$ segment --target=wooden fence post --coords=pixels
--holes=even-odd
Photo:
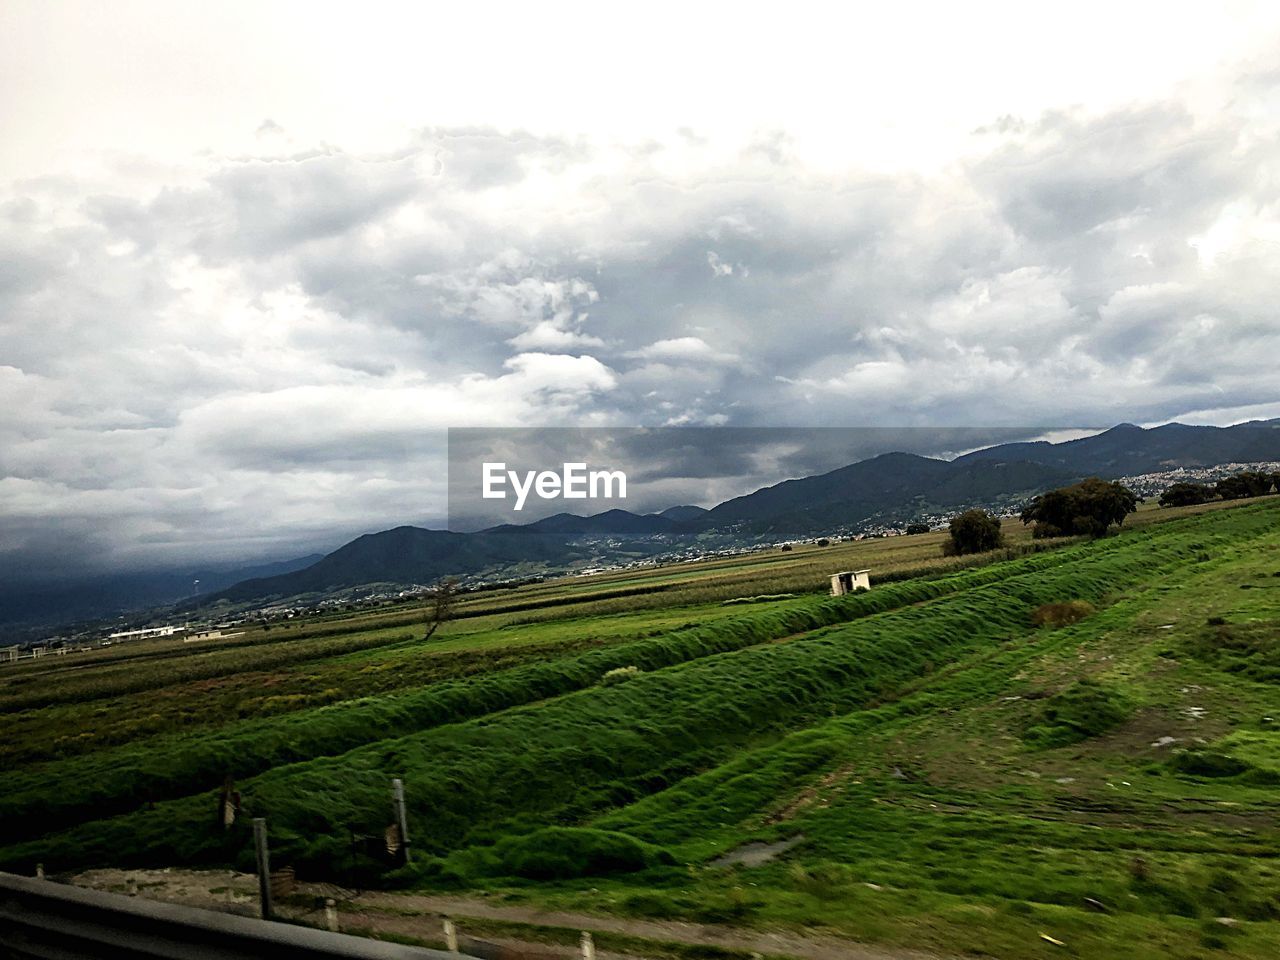
[[[269,854],[267,838],[267,824],[265,818],[253,818],[254,840],[259,884],[260,909],[262,918],[267,921],[273,918],[271,891]]]
[[[396,777],[392,782],[393,813],[399,836],[401,857],[404,864],[408,864],[410,860],[410,842],[407,827],[407,821],[403,781]]]
[[[453,953],[458,953],[458,939],[456,927],[452,920],[446,918],[443,921],[443,929],[447,951]]]

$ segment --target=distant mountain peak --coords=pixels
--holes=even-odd
[[[694,505],[677,505],[661,511],[656,515],[673,521],[680,522],[697,519],[709,511],[705,508]]]
[[[687,504],[640,516],[618,508],[587,517],[563,513],[522,526],[505,525],[475,534],[454,534],[406,528],[364,536],[302,571],[238,585],[221,594],[238,599],[312,592],[369,582],[426,583],[444,575],[472,575],[506,569],[552,569],[608,555],[610,539],[629,541],[624,556],[634,556],[637,549],[658,552],[685,535],[769,538],[847,529],[914,510],[943,516],[968,506],[1009,501],[1091,475],[1111,479],[1161,471],[1172,467],[1280,460],[1280,441],[1272,421],[1224,428],[1170,424],[1149,430],[1127,421],[1095,434],[1056,443],[1044,440],[996,445],[946,461],[894,450],[813,476],[788,479],[718,504],[711,511]]]

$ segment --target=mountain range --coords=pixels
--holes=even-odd
[[[446,576],[521,576],[595,562],[665,552],[684,546],[750,543],[845,530],[876,522],[887,524],[953,511],[972,505],[999,506],[1087,476],[1110,478],[1224,464],[1280,460],[1280,419],[1220,427],[1173,424],[1147,429],[1125,423],[1095,435],[1058,443],[1044,441],[998,444],[948,461],[904,453],[887,453],[819,475],[787,480],[726,501],[710,509],[684,505],[645,515],[615,509],[591,516],[560,514],[525,525],[504,525],[468,534],[404,526],[359,537],[304,569],[239,583],[208,598],[243,603],[327,592],[373,584],[428,584]]]

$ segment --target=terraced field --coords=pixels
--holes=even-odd
[[[0,791],[1,867],[28,873],[38,860],[57,873],[93,866],[251,865],[247,818],[268,817],[276,863],[292,863],[303,877],[417,890],[487,891],[506,902],[639,918],[789,929],[900,946],[1008,957],[1279,956],[1280,726],[1280,499],[1172,516],[1140,513],[1134,528],[1106,540],[989,556],[965,568],[941,565],[936,535],[553,583],[468,599],[455,623],[424,644],[412,609],[295,625],[192,653],[153,643],[90,666],[8,674],[0,685],[6,770]],[[386,828],[389,777],[405,780],[415,860],[394,870],[351,840]],[[830,570],[868,565],[887,574],[870,593],[835,599],[816,593]],[[227,832],[215,823],[217,789],[230,774],[243,798],[240,821]],[[750,843],[776,844],[777,857],[740,855]],[[780,593],[794,598],[724,605],[729,598]]]

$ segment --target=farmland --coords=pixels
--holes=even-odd
[[[1280,872],[1276,868],[1279,767],[1280,498],[1240,506],[1139,511],[1121,534],[1099,541],[1032,542],[1019,524],[1007,524],[1009,548],[976,558],[941,558],[940,533],[833,545],[561,580],[468,596],[430,642],[422,642],[422,610],[403,606],[289,623],[195,646],[148,640],[58,662],[16,664],[0,673],[2,868],[29,873],[37,860],[59,874],[93,866],[252,865],[247,817],[268,817],[275,858],[311,878],[398,889],[474,894],[586,913],[800,931],[900,946],[1011,957],[1195,957],[1210,950],[1260,958],[1280,954]],[[384,830],[389,777],[406,781],[415,858],[395,869],[351,844]],[[855,566],[873,568],[872,592],[826,598],[825,576]],[[228,832],[214,824],[217,790],[229,775],[242,795],[242,816]],[[748,843],[787,843],[784,854],[755,864],[717,865]]]

